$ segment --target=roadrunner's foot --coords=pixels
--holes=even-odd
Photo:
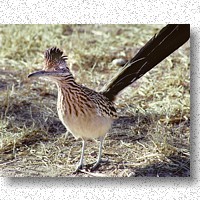
[[[94,171],[98,169],[99,168],[101,163],[108,163],[109,158],[108,160],[108,158],[104,159],[101,159],[96,162],[90,170],[90,171]]]
[[[84,165],[80,163],[79,163],[76,168],[75,171],[75,173],[80,172],[78,171],[82,170]]]

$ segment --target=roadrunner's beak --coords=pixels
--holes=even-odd
[[[55,74],[56,73],[48,71],[42,70],[41,71],[37,71],[32,73],[28,75],[28,78],[35,77],[49,76],[51,76]]]

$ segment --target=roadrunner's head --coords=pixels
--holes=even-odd
[[[44,66],[42,70],[41,71],[37,71],[28,75],[28,78],[33,77],[47,77],[48,79],[55,80],[59,81],[68,76],[71,75],[71,74],[68,67],[67,66],[67,61],[66,63],[67,57],[63,55],[63,51],[55,47],[53,47],[46,50],[44,55],[45,59]]]

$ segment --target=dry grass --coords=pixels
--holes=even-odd
[[[82,173],[73,174],[74,168],[80,157],[81,145],[81,140],[76,141],[71,134],[65,134],[66,130],[57,117],[56,106],[56,99],[57,93],[55,85],[48,82],[27,79],[27,75],[35,70],[40,69],[43,61],[43,51],[47,48],[54,45],[63,48],[69,59],[69,63],[77,81],[97,90],[101,89],[104,84],[115,74],[119,67],[111,65],[113,59],[118,58],[130,59],[140,47],[150,39],[152,35],[160,29],[163,25],[29,25],[2,25],[0,29],[0,43],[1,47],[0,56],[0,160],[1,176],[17,176],[21,177],[28,176],[107,176],[111,177],[144,176],[190,176],[190,134],[189,130],[190,110],[190,99],[189,88],[190,84],[189,61],[189,42],[135,83],[120,94],[116,104],[120,118],[114,124],[105,140],[103,156],[109,159],[107,163],[101,165],[97,172],[91,173],[86,170]],[[88,141],[85,156],[88,168],[95,160],[99,146],[93,141]]]

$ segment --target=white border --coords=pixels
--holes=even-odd
[[[44,0],[18,0],[20,1],[10,0],[5,1],[0,0],[0,19],[1,23],[91,23],[155,23],[159,24],[170,23],[191,23],[191,178],[131,178],[102,179],[86,178],[63,178],[59,179],[51,178],[0,178],[0,199],[87,199],[167,199],[198,199],[200,188],[199,176],[200,168],[199,166],[200,158],[199,144],[200,102],[198,98],[200,91],[200,74],[199,70],[200,40],[199,34],[200,30],[200,4],[198,0],[191,1],[187,0],[176,1],[170,0],[162,1],[150,0],[146,1],[126,0],[67,0],[48,1]]]

